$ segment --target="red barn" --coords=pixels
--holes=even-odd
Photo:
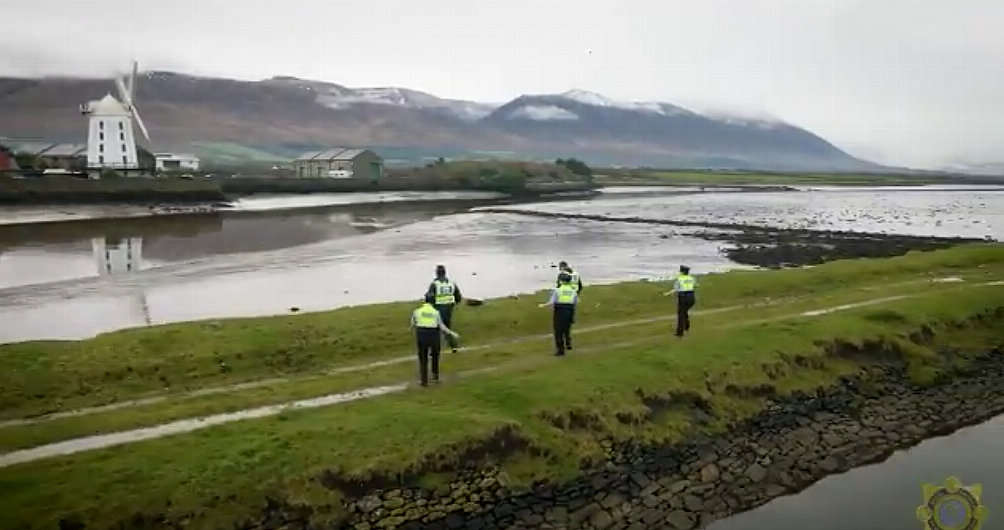
[[[17,165],[12,155],[4,148],[0,147],[0,171],[10,170],[17,169]]]

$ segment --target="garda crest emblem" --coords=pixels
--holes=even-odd
[[[917,517],[923,524],[923,530],[980,530],[982,523],[988,518],[988,509],[980,503],[982,488],[979,484],[963,486],[959,478],[950,476],[942,487],[929,484],[923,484],[924,504],[919,507],[916,513]]]

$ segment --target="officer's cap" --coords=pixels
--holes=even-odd
[[[685,265],[680,265],[680,272],[686,274],[690,272],[690,267]]]
[[[561,273],[558,277],[558,281],[562,283],[570,283],[571,281],[571,277],[569,274],[565,273]]]
[[[424,301],[427,303],[431,303],[430,304],[435,302],[435,295],[431,293],[426,293],[424,297]]]

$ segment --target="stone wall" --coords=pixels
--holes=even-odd
[[[401,489],[377,493],[354,501],[346,527],[358,530],[385,529],[570,529],[597,530],[693,529],[762,504],[775,497],[799,491],[825,476],[882,459],[895,450],[1004,413],[1004,353],[997,349],[950,380],[923,389],[909,385],[904,368],[882,367],[865,382],[845,378],[832,388],[810,395],[798,395],[772,401],[763,412],[719,438],[698,437],[672,447],[658,448],[607,445],[607,462],[571,483],[539,486],[529,493],[513,494],[507,490],[505,476],[495,471],[472,472],[438,493],[419,489]]]

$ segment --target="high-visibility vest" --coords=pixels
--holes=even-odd
[[[455,295],[455,287],[453,283],[448,280],[436,280],[433,282],[435,290],[435,301],[436,305],[448,305],[455,304],[456,300]]]
[[[695,288],[696,282],[695,278],[688,274],[680,274],[677,279],[678,285],[678,292],[693,292]]]
[[[574,305],[577,301],[577,297],[578,293],[576,287],[569,284],[563,284],[555,289],[556,296],[555,297],[555,305]]]
[[[413,318],[416,328],[438,328],[439,320],[439,314],[433,305],[427,303],[413,311]]]
[[[563,270],[559,272],[559,276],[562,274],[566,274],[570,277],[569,284],[576,288],[578,292],[580,281],[580,277],[578,273],[573,270],[569,269],[567,270]]]
[[[571,269],[565,272],[570,276],[571,279],[569,283],[578,291],[579,288],[580,278],[579,274]]]

